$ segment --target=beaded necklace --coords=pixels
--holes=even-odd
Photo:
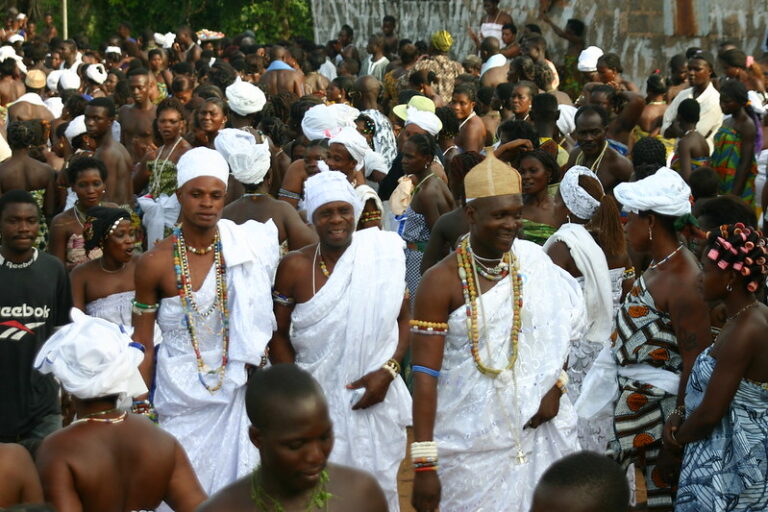
[[[683,245],[681,244],[673,251],[661,260],[659,262],[655,263],[652,261],[647,270],[654,270],[668,261],[683,248]]]
[[[280,501],[271,496],[265,491],[260,482],[261,478],[261,468],[259,467],[251,474],[251,483],[250,496],[251,500],[259,511],[266,511],[271,509],[275,512],[285,512],[285,508]],[[318,510],[327,510],[328,504],[333,495],[325,489],[329,480],[328,470],[323,470],[320,475],[320,479],[308,501],[305,510],[307,512]]]
[[[185,243],[181,226],[176,226],[173,231],[174,259],[174,266],[179,296],[187,327],[196,359],[199,382],[212,394],[222,387],[228,361],[229,337],[229,317],[226,280],[226,266],[223,261],[221,240],[217,229],[214,241],[214,261],[216,277],[216,298],[210,308],[206,311],[201,311],[195,300],[192,287],[192,280],[187,253],[188,247]],[[216,309],[220,313],[222,325],[222,355],[221,364],[215,369],[211,369],[204,361],[200,352],[198,336],[195,327],[195,316],[205,318],[211,315]],[[212,388],[205,380],[206,375],[217,375],[217,382]]]
[[[111,424],[120,423],[124,421],[127,416],[127,412],[124,412],[120,415],[114,418],[105,418],[95,417],[95,415],[105,414],[110,413],[115,411],[115,409],[111,409],[113,410],[104,411],[93,415],[89,415],[71,422],[70,425],[81,423],[104,423]]]

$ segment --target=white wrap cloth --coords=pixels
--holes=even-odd
[[[309,177],[305,182],[304,203],[307,215],[307,220],[313,224],[313,216],[316,210],[327,203],[339,201],[348,203],[353,206],[356,224],[361,215],[363,206],[351,185],[344,174],[338,171],[324,171]]]
[[[583,337],[586,317],[582,293],[575,279],[553,263],[537,244],[516,239],[512,247],[518,258],[523,287],[522,291],[521,326],[517,343],[518,355],[514,367],[493,378],[478,371],[469,347],[466,309],[463,304],[450,314],[441,371],[437,382],[438,392],[434,437],[438,445],[440,461],[439,473],[443,485],[440,510],[451,511],[528,512],[534,489],[542,473],[555,461],[580,449],[576,434],[577,418],[567,393],[561,396],[558,415],[534,429],[522,427],[536,414],[543,397],[555,384],[567,359],[571,342]],[[479,350],[485,365],[502,369],[507,366],[511,348],[510,334],[514,321],[512,288],[509,275],[497,283],[478,300]],[[517,450],[522,450],[527,460],[523,465],[516,461]]]
[[[214,141],[214,145],[217,151],[222,154],[228,163],[233,176],[239,182],[248,185],[258,185],[263,181],[270,168],[271,156],[268,142],[257,144],[254,136],[250,133],[239,129],[227,128],[219,131]]]
[[[574,215],[580,219],[588,220],[592,218],[600,206],[600,201],[596,199],[579,184],[579,176],[587,176],[592,178],[600,184],[599,179],[596,174],[589,169],[583,166],[572,166],[565,174],[562,179],[559,187],[559,191],[565,205]]]
[[[372,150],[367,141],[355,126],[348,126],[343,128],[336,134],[329,139],[329,144],[339,144],[343,145],[350,155],[350,156],[356,163],[355,171],[363,168],[365,157]]]
[[[403,380],[397,377],[391,383],[383,401],[367,409],[352,411],[352,407],[362,396],[362,390],[348,390],[346,385],[381,367],[395,352],[399,339],[397,319],[402,308],[405,290],[405,269],[404,242],[397,234],[370,228],[354,233],[352,242],[342,255],[324,286],[307,302],[297,303],[292,313],[291,341],[296,353],[296,364],[311,373],[324,388],[334,429],[334,448],[330,456],[332,462],[352,466],[372,473],[384,490],[392,512],[398,512],[397,472],[406,450],[406,426],[411,424],[411,398]]]
[[[204,176],[216,178],[227,185],[228,181],[229,171],[228,163],[220,153],[212,149],[204,147],[197,147],[188,151],[182,155],[177,164],[177,189],[181,189],[185,183],[192,179]]]
[[[378,211],[383,212],[384,211],[382,202],[376,191],[371,187],[367,185],[360,185],[354,189],[364,209],[366,203],[370,200],[374,200],[374,202]]]
[[[233,84],[227,87],[225,93],[230,109],[239,115],[244,116],[260,112],[266,103],[266,98],[264,93],[256,86],[248,82],[243,81],[238,77]]]
[[[86,76],[94,82],[100,85],[106,81],[108,75],[103,64],[98,63],[96,64],[90,64],[86,69]]]
[[[603,251],[583,225],[572,223],[565,223],[554,234],[550,236],[543,246],[545,253],[555,242],[562,242],[569,248],[571,256],[584,279],[582,287],[587,315],[587,328],[584,338],[590,342],[605,345],[609,342],[613,327],[613,296],[609,268]]]
[[[406,111],[405,127],[413,123],[428,132],[431,136],[435,137],[439,133],[443,126],[441,121],[437,115],[432,112],[421,110],[411,106],[409,106]]]
[[[0,62],[2,62],[9,58],[14,59],[18,68],[22,73],[26,74],[27,70],[26,66],[23,61],[23,58],[17,54],[13,46],[8,45],[0,47]]]
[[[201,378],[212,384],[217,381],[199,373],[179,295],[161,299],[157,321],[163,333],[163,342],[156,351],[156,370],[154,400],[160,426],[178,439],[184,448],[206,493],[210,495],[237,479],[250,473],[258,464],[258,454],[248,437],[249,421],[246,414],[244,401],[248,373],[245,365],[258,366],[276,326],[272,308],[271,287],[279,257],[278,230],[271,220],[264,224],[251,220],[239,226],[228,220],[219,220],[218,225],[226,270],[229,317],[229,345],[228,360],[221,388],[212,393],[201,384]],[[192,319],[196,328],[201,357],[208,367],[215,368],[222,362],[222,320],[218,310],[205,317],[192,313]],[[213,264],[200,289],[193,292],[194,299],[202,312],[216,305],[216,270]]]
[[[621,183],[614,188],[614,196],[618,202],[622,204],[625,209],[633,213],[645,211],[650,211],[663,215],[678,217],[691,213],[691,189],[678,172],[663,166],[653,174],[639,181]]]
[[[65,130],[65,135],[71,147],[73,142],[74,138],[85,133],[87,131],[84,119],[84,115],[81,114],[70,121]],[[76,148],[72,148],[73,152]]]
[[[48,75],[46,79],[46,85],[49,90],[53,92],[57,92],[58,83],[63,72],[62,70],[52,70]]]
[[[320,104],[309,109],[305,114],[301,124],[302,131],[309,141],[330,138],[337,134],[343,127],[355,127],[355,119],[361,114],[358,110],[347,105],[341,104],[326,105]]]
[[[99,398],[117,395],[122,398],[137,396],[148,392],[138,368],[144,357],[144,347],[133,341],[120,326],[102,319],[89,316],[78,309],[72,307],[71,314],[72,323],[65,325],[53,334],[42,347],[36,357],[34,367],[43,374],[52,373],[59,380],[66,391],[83,400]]]
[[[491,69],[504,66],[507,64],[507,60],[505,56],[499,53],[492,56],[485,62],[481,66],[480,74],[481,78],[485,73]]]
[[[597,60],[604,54],[603,50],[595,46],[590,46],[581,52],[578,58],[577,67],[578,71],[583,72],[597,72]]]
[[[76,90],[80,88],[81,84],[81,80],[79,76],[75,71],[69,70],[64,70],[60,76],[58,84],[62,90]]]

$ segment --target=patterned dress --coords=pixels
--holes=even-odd
[[[529,219],[522,219],[523,233],[519,238],[533,242],[540,246],[544,244],[551,235],[555,233],[558,229],[553,226],[528,220]]]
[[[648,510],[672,510],[673,490],[660,479],[656,471],[656,462],[662,443],[662,436],[664,424],[676,405],[676,396],[651,384],[631,379],[618,374],[619,395],[614,411],[614,421],[615,437],[610,446],[619,461],[626,466],[632,463],[645,474],[648,499]],[[625,300],[617,316],[617,328],[613,354],[619,366],[643,364],[679,375],[682,369],[682,361],[676,337],[668,314],[658,309],[641,275]]]
[[[28,191],[33,197],[39,209],[40,213],[39,231],[34,245],[38,250],[44,251],[48,248],[49,229],[43,213],[44,212],[45,194],[45,189]]]
[[[421,277],[421,273],[420,269],[424,251],[429,240],[431,231],[427,224],[425,216],[416,212],[409,206],[405,213],[406,219],[403,231],[402,236],[406,243],[406,281],[410,292],[411,308],[414,304],[416,291],[418,287]]]
[[[768,509],[768,386],[742,378],[727,412],[707,438],[688,444],[685,449],[675,508],[676,512],[763,511]],[[685,402],[688,415],[701,404],[717,361],[710,356],[711,345],[699,355],[693,367],[687,386]]]
[[[733,191],[736,170],[745,156],[742,153],[742,142],[740,134],[731,127],[724,125],[716,132],[714,150],[710,159],[710,165],[719,175],[721,180],[719,194],[729,194]],[[754,157],[748,172],[747,179],[740,198],[750,205],[754,205],[754,183],[757,172],[757,165]]]

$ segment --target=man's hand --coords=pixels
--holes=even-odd
[[[436,471],[423,471],[415,473],[412,497],[411,503],[417,512],[434,512],[438,510],[440,502],[441,492],[441,484]]]
[[[663,442],[665,447],[676,453],[683,451],[683,447],[674,437],[682,423],[682,418],[677,414],[673,414],[669,416],[663,430]]]
[[[540,406],[537,412],[526,424],[524,428],[536,428],[542,424],[554,418],[559,413],[559,404],[562,393],[555,385],[544,396],[540,402]]]
[[[393,380],[392,375],[386,370],[380,368],[369,373],[357,380],[346,386],[349,390],[365,388],[365,392],[361,399],[352,407],[352,410],[366,409],[383,401],[388,390],[390,384]]]

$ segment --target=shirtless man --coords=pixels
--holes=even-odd
[[[631,133],[640,120],[646,106],[644,98],[638,93],[627,91],[618,91],[611,86],[602,84],[588,84],[584,89],[589,91],[588,96],[590,105],[602,107],[608,115],[608,123],[606,131],[606,135],[612,148],[619,148],[624,149],[629,147]]]
[[[0,63],[0,106],[5,106],[15,101],[24,94],[25,90],[24,84],[18,78],[18,69],[16,61],[12,58],[8,58]]]
[[[129,73],[129,84],[134,103],[122,106],[119,111],[119,119],[121,127],[121,144],[125,146],[134,162],[140,161],[147,152],[156,150],[153,134],[153,122],[156,116],[156,107],[150,99],[150,83],[149,72],[145,69],[137,69]]]
[[[255,472],[226,487],[201,506],[198,512],[239,512],[278,509],[290,512],[306,510],[309,501],[318,508],[332,512],[351,511],[386,512],[387,504],[380,486],[369,474],[347,467],[327,463],[333,444],[333,429],[323,391],[311,375],[292,364],[278,364],[253,374],[248,384],[246,407],[251,424],[250,439],[260,452],[262,465]]]
[[[507,82],[507,77],[509,70],[509,63],[504,55],[500,53],[501,48],[500,43],[495,37],[487,37],[482,42],[480,46],[480,55],[483,61],[483,67],[489,68],[483,72],[481,68],[481,85],[484,87],[495,87],[502,83]]]
[[[474,87],[470,85],[460,85],[454,88],[451,105],[460,124],[459,133],[456,137],[455,142],[462,151],[475,151],[480,152],[484,146],[486,135],[486,131],[485,126],[481,118],[475,114],[474,109],[476,101],[476,92]]]
[[[133,191],[131,175],[132,161],[130,154],[124,146],[112,138],[112,126],[115,116],[115,109],[114,102],[108,98],[97,98],[90,101],[85,110],[85,121],[88,136],[93,139],[96,145],[94,156],[103,161],[107,168],[106,192],[104,200],[123,206],[133,204]]]
[[[271,63],[261,78],[260,83],[266,88],[266,92],[271,95],[276,95],[282,91],[290,91],[300,97],[304,95],[304,78],[302,73],[293,69],[285,60],[291,55],[286,48],[279,46],[273,46],[270,51],[270,59]]]
[[[595,172],[600,180],[606,193],[611,194],[614,187],[622,182],[629,181],[633,170],[632,163],[607,145],[606,132],[608,124],[608,116],[603,108],[596,106],[584,106],[578,110],[575,119],[576,128],[574,134],[579,146],[571,152],[567,166],[569,168],[575,165],[583,165]]]
[[[381,29],[384,36],[384,53],[391,61],[395,57],[397,57],[399,42],[398,36],[395,32],[397,21],[395,17],[391,15],[384,15]]]
[[[41,484],[33,461],[28,451],[22,446],[18,444],[0,444],[0,474],[4,475],[0,485],[0,507],[7,507],[18,504],[27,503],[43,503],[43,494]]]
[[[42,95],[45,90],[46,82],[46,77],[43,71],[31,69],[25,78],[26,93],[17,99],[8,109],[8,117],[10,121],[20,121],[33,120],[54,121],[54,114],[44,105]]]
[[[200,59],[202,52],[202,48],[194,41],[192,29],[188,25],[183,25],[177,28],[175,41],[172,48],[176,54],[178,61],[193,63]]]
[[[144,417],[120,411],[117,407],[118,397],[135,395],[147,391],[137,369],[143,358],[143,349],[117,326],[105,320],[87,316],[74,308],[72,318],[74,322],[63,327],[46,342],[34,363],[43,373],[53,373],[72,398],[78,419],[65,428],[46,437],[38,451],[37,465],[46,499],[60,511],[117,512],[136,510],[154,510],[163,500],[176,511],[192,511],[206,498],[183,449],[177,440]],[[81,350],[86,351],[91,357],[77,357]]]

